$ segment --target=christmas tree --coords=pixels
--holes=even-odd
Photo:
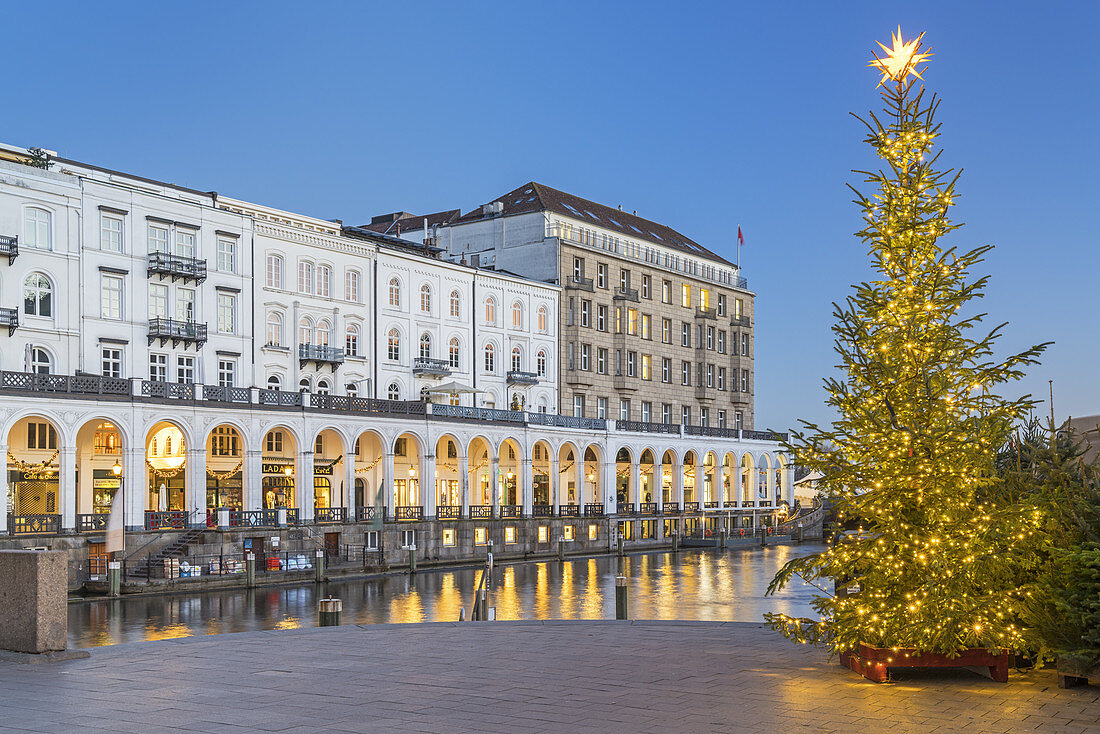
[[[1003,359],[994,359],[993,347],[1003,326],[981,332],[984,314],[973,312],[973,300],[981,297],[987,278],[970,276],[991,247],[960,252],[941,241],[959,227],[947,215],[957,198],[958,172],[937,169],[940,125],[934,121],[938,100],[917,84],[930,53],[922,45],[923,36],[905,43],[899,30],[885,56],[871,62],[881,73],[883,112],[858,118],[868,129],[866,140],[882,162],[878,172],[857,171],[875,190],[868,196],[853,187],[866,226],[856,234],[867,246],[876,279],[858,284],[843,306],[834,304],[836,345],[842,376],[825,380],[827,402],[840,416],[829,428],[803,421],[803,431],[794,431],[789,447],[804,467],[820,471],[841,518],[857,517],[863,531],[846,535],[824,552],[789,562],[771,582],[772,593],[798,575],[822,589],[812,602],[820,620],[766,614],[769,624],[793,640],[827,645],[837,653],[861,643],[953,655],[969,647],[1020,650],[1029,646],[1028,631],[1019,619],[1029,590],[1018,585],[1028,574],[1041,513],[1026,502],[1011,501],[998,492],[995,456],[1016,423],[1034,403],[1026,397],[1010,400],[998,396],[998,388],[1023,376],[1022,368],[1037,361],[1046,344]],[[835,580],[859,592],[845,596],[829,593]]]

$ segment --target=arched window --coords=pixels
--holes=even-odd
[[[536,364],[537,373],[539,377],[546,377],[547,358],[545,350],[540,350],[537,355]]]
[[[484,368],[487,373],[493,373],[495,370],[495,353],[493,344],[490,343],[485,345],[484,354]]]
[[[347,396],[352,397],[356,397],[358,393],[358,387],[357,383],[347,383],[345,386],[345,392]]]
[[[312,294],[314,291],[314,264],[308,261],[300,261],[298,265],[298,292],[305,294]]]
[[[312,344],[313,330],[313,325],[311,320],[307,317],[304,317],[300,320],[299,325],[298,338],[299,344]]]
[[[267,318],[267,333],[266,344],[270,346],[281,346],[283,338],[283,317],[281,313],[277,312],[270,312]]]
[[[431,359],[431,335],[426,332],[421,335],[419,342],[419,356],[423,359]]]
[[[394,277],[389,282],[389,305],[396,307],[400,307],[400,282],[398,278]]]
[[[541,307],[538,309],[537,324],[537,328],[540,333],[546,333],[548,329],[548,312],[545,307]]]
[[[271,375],[267,380],[267,388],[271,390],[277,390],[281,389],[282,384],[281,379],[278,375]]]
[[[315,343],[320,346],[325,347],[329,345],[331,330],[331,328],[327,320],[323,320],[318,323],[315,333],[316,338]]]
[[[456,369],[459,368],[460,356],[460,349],[458,337],[452,337],[449,342],[448,354],[449,366]]]
[[[395,361],[400,361],[400,334],[396,328],[392,328],[388,334],[388,359]]]
[[[430,285],[424,284],[420,290],[420,308],[423,313],[431,313],[432,303],[432,297]]]
[[[358,356],[358,347],[360,331],[358,325],[354,324],[349,324],[346,329],[345,348],[347,356]]]
[[[491,296],[485,300],[485,321],[489,324],[495,324],[495,301]]]
[[[49,280],[43,275],[39,273],[32,273],[25,279],[24,288],[25,311],[26,315],[32,315],[48,317],[52,317],[52,290]]]
[[[450,295],[449,312],[451,317],[459,318],[461,313],[461,304],[460,295],[458,290],[453,290]]]
[[[320,265],[317,269],[317,295],[328,298],[331,294],[331,267],[326,265]]]
[[[37,374],[51,374],[51,360],[49,354],[43,348],[33,347],[30,353],[30,372]]]
[[[329,394],[330,390],[329,384],[327,380],[322,379],[318,381],[317,386],[317,393],[321,395],[325,395]]]
[[[283,282],[283,266],[284,262],[282,256],[278,255],[268,255],[266,259],[266,286],[272,288],[282,288]]]
[[[511,353],[511,367],[512,371],[521,371],[522,367],[521,351],[518,347],[514,347]]]
[[[358,303],[360,299],[360,275],[358,271],[352,270],[347,270],[345,276],[345,300]]]
[[[299,386],[299,392],[306,393],[310,392],[311,386],[309,377],[304,377],[300,379]]]
[[[28,247],[43,249],[51,249],[51,213],[47,210],[36,208],[26,208],[24,218],[24,240],[22,244]]]
[[[387,391],[387,395],[388,399],[395,401],[400,399],[400,389],[397,383],[395,382],[390,384]]]
[[[512,304],[512,326],[516,328],[521,328],[523,323],[523,310],[522,305],[518,300]]]

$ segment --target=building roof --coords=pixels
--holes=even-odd
[[[475,221],[500,214],[506,216],[534,212],[551,211],[576,220],[585,221],[597,226],[618,232],[630,238],[642,239],[699,257],[732,265],[729,261],[668,226],[564,192],[536,182],[529,182],[494,200],[502,205],[503,210],[495,213],[486,211],[484,207],[474,210],[451,221],[458,223]]]
[[[423,229],[425,218],[429,229],[435,225],[447,223],[458,217],[460,213],[460,209],[455,209],[423,215],[417,215],[407,212],[397,212],[373,217],[369,224],[361,225],[361,229],[387,234],[395,234]]]

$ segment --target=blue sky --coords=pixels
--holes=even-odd
[[[1100,413],[1098,175],[1096,45],[1100,11],[1095,3],[784,2],[780,3],[217,3],[53,4],[9,3],[2,16],[15,33],[5,34],[0,140],[55,149],[65,156],[313,215],[359,224],[382,212],[473,208],[531,179],[657,220],[734,259],[736,226],[744,230],[743,269],[757,295],[757,426],[786,427],[800,417],[827,420],[820,379],[833,369],[831,304],[869,274],[864,248],[852,235],[861,222],[844,183],[858,180],[849,170],[876,165],[850,112],[875,107],[876,74],[865,66],[875,40],[886,40],[899,22],[906,35],[925,30],[935,55],[924,78],[942,96],[943,164],[965,168],[955,218],[968,224],[951,239],[960,248],[996,243],[982,271],[993,277],[983,306],[991,324],[1009,320],[1002,352],[1049,340],[1057,342],[1018,390],[1045,396],[1053,378],[1059,416]]]

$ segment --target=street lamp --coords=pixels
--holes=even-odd
[[[111,473],[116,477],[120,477],[122,472],[122,466],[117,459],[115,463],[111,468]]]

